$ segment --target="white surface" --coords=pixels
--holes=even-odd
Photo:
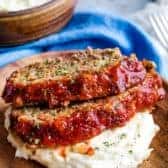
[[[78,4],[77,9],[79,11],[83,10],[102,11],[102,10],[107,12],[108,13],[120,15],[124,16],[128,16],[128,15],[133,13],[139,10],[144,8],[146,5],[148,1],[149,0],[78,0]]]

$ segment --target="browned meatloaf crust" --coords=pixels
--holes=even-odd
[[[108,96],[116,95],[123,92],[132,87],[143,81],[146,75],[146,68],[142,62],[138,61],[135,56],[129,57],[123,57],[118,49],[107,49],[103,50],[99,49],[96,50],[91,49],[81,52],[75,52],[67,57],[62,56],[58,57],[53,60],[45,60],[39,63],[35,63],[25,67],[15,72],[8,78],[7,83],[5,89],[3,93],[3,97],[7,103],[13,103],[13,106],[17,107],[21,107],[29,105],[45,105],[50,108],[68,105],[71,102],[88,100]]]
[[[10,131],[14,134],[22,139],[26,143],[33,146],[38,147],[54,147],[60,145],[68,145],[73,144],[87,140],[99,134],[106,129],[109,129],[125,125],[128,120],[137,112],[146,109],[151,109],[156,102],[164,98],[165,94],[162,84],[161,78],[157,74],[153,72],[148,74],[143,82],[119,95],[98,100],[83,103],[64,108],[48,109],[33,108],[13,109],[10,115]]]

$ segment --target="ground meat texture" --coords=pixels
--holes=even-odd
[[[50,108],[58,107],[62,106],[66,106],[72,102],[82,101],[109,96],[116,95],[123,92],[128,89],[142,82],[146,75],[147,71],[145,67],[142,62],[138,61],[135,56],[129,57],[121,56],[120,52],[116,49],[108,49],[104,50],[88,50],[84,52],[79,53],[75,53],[66,58],[62,56],[59,57],[54,60],[46,60],[41,63],[36,63],[23,68],[15,72],[8,78],[7,83],[5,89],[3,93],[3,97],[7,103],[12,103],[16,107],[21,107],[31,105],[44,105]]]
[[[82,103],[77,105],[73,105],[69,107],[52,109],[27,108],[19,109],[13,109],[10,118],[11,123],[10,127],[10,131],[14,134],[22,139],[25,143],[39,147],[55,147],[61,145],[70,145],[84,141],[89,139],[95,136],[100,134],[104,130],[113,128],[120,127],[126,124],[129,119],[133,117],[136,112],[141,111],[145,109],[149,109],[153,107],[157,101],[163,99],[165,95],[165,92],[162,86],[162,80],[157,74],[153,73],[154,74],[147,74],[145,80],[140,84],[134,87],[119,95],[98,100]]]

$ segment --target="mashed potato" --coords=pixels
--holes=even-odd
[[[50,0],[0,0],[0,10],[11,11],[15,11],[22,10],[30,8],[41,5],[47,2],[52,1]]]
[[[126,126],[119,128],[105,131],[98,136],[92,138],[89,142],[90,147],[94,150],[94,154],[89,156],[90,155],[85,155],[71,150],[66,153],[66,157],[61,156],[58,149],[31,149],[27,147],[19,139],[14,137],[10,132],[8,136],[8,141],[17,149],[16,153],[16,157],[20,157],[22,158],[35,160],[39,162],[49,168],[135,168],[147,158],[150,154],[152,150],[149,147],[152,140],[156,133],[159,129],[157,125],[154,124],[153,118],[151,114],[147,112],[143,113],[138,113],[128,122]],[[8,129],[10,124],[8,117],[9,113],[6,113],[5,127]],[[79,143],[78,146],[79,146],[83,143]]]

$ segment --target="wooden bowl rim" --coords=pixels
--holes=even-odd
[[[55,1],[57,1],[58,5],[61,1],[65,1],[64,0],[50,0],[50,1],[45,3],[38,6],[36,6],[31,8],[15,11],[10,11],[4,12],[0,12],[0,18],[14,17],[19,16],[23,16],[29,14],[34,13],[47,8],[51,6],[57,2]]]

